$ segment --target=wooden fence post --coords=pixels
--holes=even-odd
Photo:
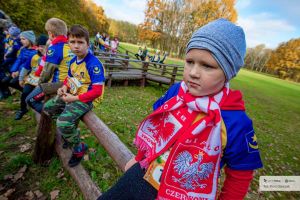
[[[161,75],[164,75],[166,71],[166,67],[167,66],[163,65],[161,73]],[[160,66],[161,66],[161,65],[160,64]]]
[[[43,112],[42,112],[40,116],[40,119],[38,124],[37,133],[37,137],[34,149],[33,156],[33,161],[36,163],[43,164],[47,164],[47,163],[52,157],[54,152],[55,138],[55,130],[53,126],[52,128],[52,119],[47,115]],[[48,101],[46,100],[50,98],[48,97],[47,97],[45,101]]]
[[[130,59],[128,50],[126,50],[126,55],[128,56],[125,56],[125,59],[127,59],[125,62],[124,60],[125,66],[125,70],[128,70],[129,65],[129,61],[127,61]]]
[[[107,82],[107,87],[110,88],[112,84],[112,70],[109,64],[111,62],[105,61],[105,70],[106,70],[108,75]]]
[[[173,69],[172,75],[170,83],[170,86],[174,84],[176,79],[177,72],[178,68],[176,65]]]
[[[150,62],[143,62],[142,70],[143,68],[142,73],[141,87],[145,87],[146,81],[146,77],[148,69],[149,63]]]

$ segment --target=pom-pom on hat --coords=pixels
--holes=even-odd
[[[227,80],[229,80],[233,78],[244,64],[244,59],[246,52],[246,45],[245,36],[244,32],[242,28],[225,19],[218,19],[207,24],[203,26],[194,32],[190,40],[187,45],[186,54],[192,49],[204,49],[210,51],[222,69],[225,75]]]

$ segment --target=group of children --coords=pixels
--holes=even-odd
[[[253,177],[254,170],[262,167],[256,138],[251,119],[246,115],[244,103],[241,92],[229,89],[229,82],[238,72],[243,65],[246,49],[245,37],[243,29],[224,19],[218,19],[198,29],[192,36],[187,45],[183,80],[175,84],[160,98],[153,104],[153,112],[142,121],[138,128],[134,142],[138,150],[136,155],[126,164],[124,174],[113,187],[101,195],[98,199],[125,199],[150,199],[166,200],[177,199],[203,199],[238,200],[244,198]],[[72,26],[67,35],[67,26],[61,19],[53,18],[47,21],[45,28],[48,33],[50,43],[45,55],[41,57],[44,51],[42,45],[38,51],[34,46],[34,35],[32,31],[26,31],[21,33],[22,50],[17,59],[18,66],[14,65],[11,71],[11,77],[24,91],[25,87],[32,91],[32,83],[26,78],[38,77],[37,86],[25,99],[31,106],[39,112],[43,111],[55,120],[63,138],[74,148],[69,163],[70,167],[76,166],[81,160],[88,146],[80,141],[79,133],[76,128],[80,117],[97,105],[103,94],[104,88],[104,71],[101,62],[89,52],[89,35],[87,30],[79,25]],[[218,193],[218,185],[221,168],[225,168],[225,180],[222,189]],[[55,97],[46,102],[44,106],[33,106],[42,103],[43,95],[56,93]],[[38,68],[36,72],[32,73],[38,62]],[[41,65],[40,75],[36,73]]]
[[[100,34],[99,32],[98,32],[95,37],[95,39],[94,43],[95,47],[99,49],[99,51],[106,52],[111,52],[112,54],[116,54],[119,45],[119,41],[117,36],[114,36],[114,37],[111,41],[109,36],[105,33]]]
[[[42,35],[36,40],[35,35],[33,31],[25,31],[21,32],[17,27],[9,27],[8,32],[15,41],[20,40],[22,45],[9,71],[9,75],[4,78],[6,80],[5,84],[1,83],[1,86],[9,91],[8,86],[17,89],[21,91],[21,108],[16,114],[15,120],[20,120],[27,111],[27,105],[33,108],[36,112],[40,113],[43,111],[56,121],[57,127],[66,143],[63,147],[72,147],[72,154],[69,161],[69,166],[72,167],[78,165],[87,149],[87,145],[81,142],[77,128],[78,122],[83,115],[97,105],[101,99],[104,91],[104,85],[105,81],[103,65],[89,50],[89,34],[87,30],[80,25],[72,25],[68,31],[66,23],[62,20],[57,18],[51,18],[46,22],[45,27],[49,37]],[[44,95],[55,96],[44,104]],[[15,50],[13,45],[8,53]],[[4,62],[7,60],[5,55]],[[19,36],[16,32],[20,32]]]
[[[146,46],[143,47],[145,48],[139,47],[138,51],[135,55],[135,57],[139,60],[146,61],[147,59],[151,62],[155,62],[158,63],[163,64],[167,56],[169,55],[167,51],[164,51],[162,55],[163,55],[161,58],[161,55],[160,50],[156,50],[154,55],[152,56],[150,55]]]

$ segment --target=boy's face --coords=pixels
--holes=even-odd
[[[56,37],[55,36],[52,32],[48,31],[47,30],[49,40],[52,41],[54,41],[52,40]]]
[[[25,47],[29,47],[31,44],[31,42],[27,39],[24,37],[22,36],[20,37],[22,45]]]
[[[183,78],[188,87],[189,92],[194,96],[207,96],[219,92],[224,86],[226,79],[224,73],[217,62],[209,51],[205,50],[195,49],[191,49],[186,55],[186,59],[185,64]]]
[[[72,51],[78,58],[81,58],[85,57],[88,52],[89,45],[88,44],[84,37],[79,38],[77,37],[73,37],[71,34],[69,37],[69,44]]]

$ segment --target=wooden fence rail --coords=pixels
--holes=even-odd
[[[106,71],[107,86],[111,87],[113,80],[120,80],[124,81],[124,85],[128,85],[128,81],[133,80],[139,80],[142,88],[146,85],[147,80],[157,82],[160,84],[164,84],[171,85],[178,81],[182,80],[183,67],[178,65],[170,64],[163,64],[154,62],[150,62],[133,59],[128,59],[128,56],[124,57],[128,54],[119,54],[99,53],[98,58],[102,61]]]
[[[45,122],[43,124],[39,123],[39,128],[37,132],[37,138],[33,155],[39,155],[38,158],[40,159],[34,159],[35,163],[43,164],[50,160],[53,154],[49,149],[53,149],[52,147],[54,143],[55,143],[55,149],[61,160],[65,169],[66,169],[75,181],[79,187],[85,199],[90,200],[94,200],[102,194],[98,186],[93,182],[88,173],[80,163],[77,167],[70,168],[68,165],[68,161],[71,155],[71,150],[62,148],[61,139],[61,135],[58,130],[56,132],[50,129],[52,123],[48,121],[47,122],[48,118],[42,119],[47,116],[43,113],[40,120]],[[133,156],[132,152],[123,144],[116,134],[112,131],[98,118],[94,112],[91,111],[84,115],[82,120],[90,131],[95,135],[99,142],[101,144],[123,172],[125,171],[125,165]],[[55,142],[50,138],[52,138],[56,136]],[[49,140],[54,142],[44,142]]]

